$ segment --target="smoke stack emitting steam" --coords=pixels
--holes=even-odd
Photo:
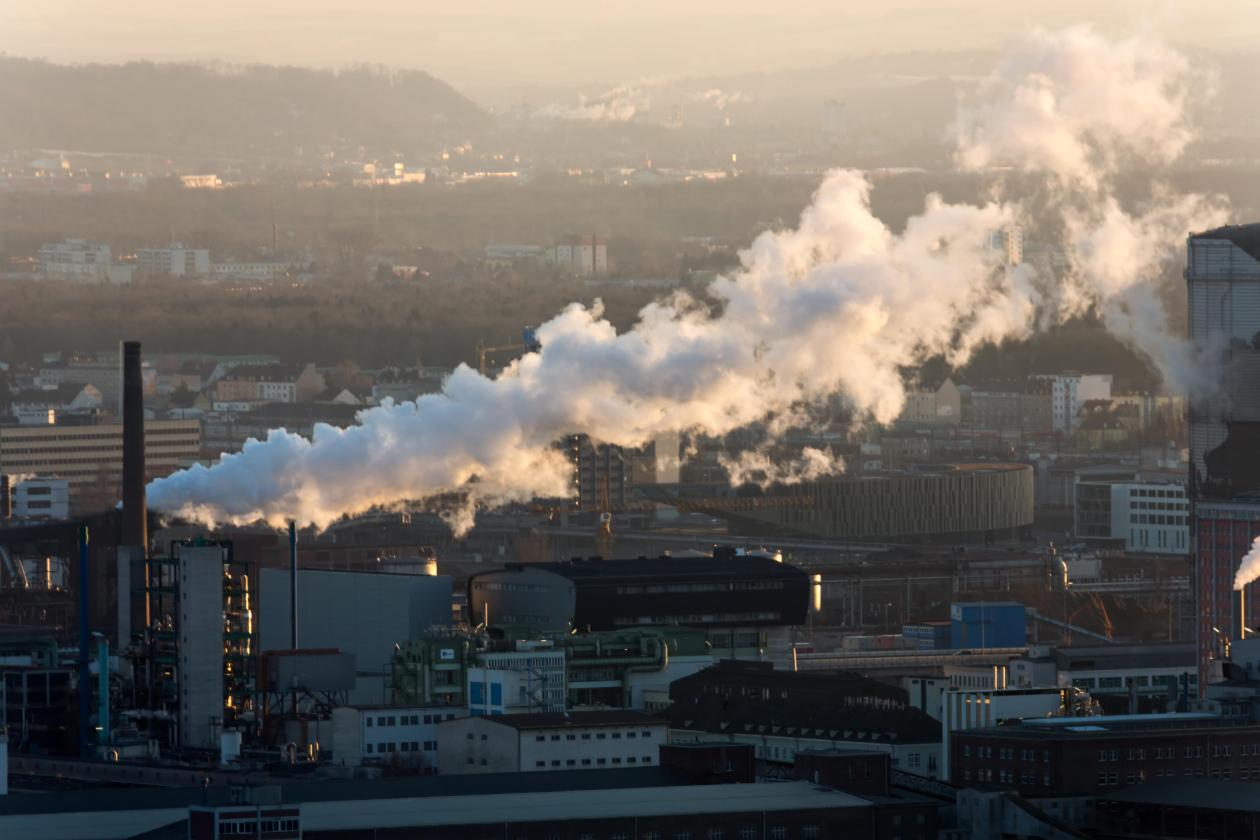
[[[121,545],[143,549],[147,548],[147,516],[145,478],[145,453],[142,361],[140,342],[126,341],[121,345],[122,369],[123,457],[122,462],[122,512]]]
[[[645,307],[634,329],[619,335],[598,306],[571,305],[536,331],[541,349],[523,356],[492,381],[461,365],[439,393],[363,411],[352,428],[316,427],[311,440],[277,429],[210,468],[197,466],[152,483],[148,499],[155,509],[213,522],[328,523],[342,515],[462,490],[468,503],[451,518],[460,530],[472,524],[471,506],[566,495],[569,464],[551,445],[564,435],[583,431],[598,441],[637,447],[661,433],[688,430],[717,435],[767,419],[772,437],[790,426],[802,408],[843,393],[859,417],[886,423],[899,415],[906,400],[900,371],[939,354],[956,366],[985,344],[1026,337],[1038,328],[1095,309],[1113,332],[1150,358],[1173,388],[1190,390],[1198,368],[1187,344],[1169,334],[1150,279],[1190,232],[1223,222],[1222,201],[1157,191],[1158,203],[1135,211],[1123,209],[1111,191],[1120,160],[1156,166],[1174,161],[1192,137],[1184,111],[1193,77],[1183,56],[1143,36],[1111,43],[1086,28],[1028,34],[980,88],[978,104],[961,109],[956,127],[959,165],[973,170],[1006,164],[1043,177],[1040,217],[1055,219],[1070,268],[1065,276],[1042,276],[1030,265],[1010,266],[988,247],[991,234],[1026,217],[1021,203],[949,204],[936,196],[896,235],[870,211],[870,181],[858,171],[829,172],[794,230],[764,232],[741,255],[741,269],[714,281],[708,292],[721,303],[716,313],[681,292]],[[812,453],[775,477],[784,480],[836,472],[843,466],[823,453]]]
[[[1234,590],[1239,591],[1260,577],[1260,537],[1257,537],[1253,542],[1251,547],[1241,560],[1239,568],[1236,573],[1234,584]]]

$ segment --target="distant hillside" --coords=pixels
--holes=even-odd
[[[312,156],[322,144],[338,149],[363,145],[374,151],[413,150],[431,146],[488,123],[487,114],[447,84],[423,72],[364,67],[335,71],[287,67],[140,63],[67,66],[36,60],[0,57],[0,148],[48,147],[88,151],[245,156],[278,154],[290,158],[299,147]]]

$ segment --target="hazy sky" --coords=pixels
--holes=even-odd
[[[445,0],[213,0],[0,0],[0,52],[69,62],[147,59],[285,63],[326,66],[365,61],[425,69],[464,89],[501,84],[579,85],[623,81],[645,76],[708,76],[818,64],[857,53],[995,46],[1014,29],[1090,21],[1111,32],[1151,25],[1175,42],[1193,46],[1254,49],[1260,42],[1260,0],[1220,0],[1210,3],[1080,0],[799,0],[770,3],[745,0]]]

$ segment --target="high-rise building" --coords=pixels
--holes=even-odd
[[[1200,685],[1205,685],[1209,662],[1239,630],[1233,615],[1232,590],[1238,564],[1260,529],[1260,410],[1260,224],[1221,227],[1188,238],[1185,277],[1188,285],[1190,338],[1195,347],[1220,364],[1211,370],[1217,386],[1190,401],[1190,488],[1193,506],[1196,598],[1196,631],[1199,654]],[[1243,624],[1255,624],[1251,596]]]
[[[1070,433],[1075,430],[1081,408],[1088,400],[1110,400],[1113,377],[1109,374],[1054,374],[1034,376],[1030,378],[1047,381],[1051,396],[1051,418],[1053,430],[1062,433]]]

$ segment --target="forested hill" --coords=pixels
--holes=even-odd
[[[487,123],[488,115],[442,80],[418,71],[363,67],[333,71],[256,65],[244,66],[137,62],[117,65],[59,65],[37,60],[0,56],[0,148],[48,148],[106,152],[230,156],[279,155],[289,158],[300,148],[304,155],[318,155],[321,145],[340,150],[362,144],[375,151],[428,149]]]

